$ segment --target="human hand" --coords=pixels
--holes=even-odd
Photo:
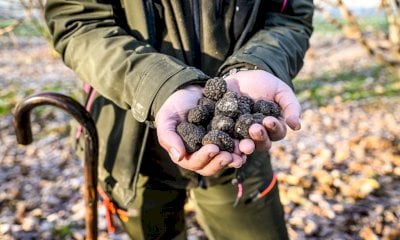
[[[187,113],[190,109],[197,105],[198,100],[202,97],[202,88],[198,86],[193,85],[177,91],[170,96],[161,107],[156,116],[155,123],[157,131],[158,140],[160,144],[169,154],[173,162],[182,167],[196,172],[204,176],[212,175],[227,167],[239,168],[246,162],[246,156],[239,151],[239,142],[235,140],[235,149],[233,153],[219,150],[218,146],[211,144],[207,144],[203,146],[197,151],[192,154],[187,153],[181,137],[176,133],[176,128],[179,123],[186,121]]]
[[[301,107],[292,89],[285,83],[274,75],[262,70],[250,70],[246,71],[240,71],[225,78],[229,90],[234,91],[242,95],[250,97],[254,100],[264,99],[276,102],[282,108],[282,116],[278,118],[272,117],[265,117],[262,124],[253,124],[248,131],[252,139],[245,139],[240,142],[239,147],[240,151],[248,154],[252,153],[255,149],[260,150],[269,150],[273,141],[277,141],[282,139],[286,136],[287,130],[286,126],[288,126],[294,130],[299,130],[301,127],[300,119]]]

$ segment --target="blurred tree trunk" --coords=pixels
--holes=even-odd
[[[316,8],[323,16],[326,20],[341,31],[345,37],[352,39],[360,43],[368,52],[372,56],[381,63],[397,68],[400,66],[400,14],[399,7],[400,0],[381,0],[380,7],[384,10],[388,24],[387,32],[382,35],[387,36],[388,47],[371,42],[361,27],[358,20],[342,0],[321,0],[322,3],[327,4],[339,10],[342,17],[345,22],[343,24],[324,7],[321,5],[317,5]]]
[[[381,8],[383,8],[386,14],[388,23],[388,38],[391,43],[391,53],[396,59],[400,59],[400,0],[381,0]]]
[[[18,9],[23,12],[23,16],[18,18],[11,15],[4,19],[10,19],[14,20],[7,26],[0,28],[0,36],[7,34],[12,34],[13,31],[22,24],[29,22],[34,26],[36,31],[40,34],[48,38],[49,35],[47,31],[47,27],[44,20],[44,10],[45,0],[18,0],[14,1],[11,1],[10,4],[14,9]]]
[[[25,14],[25,18],[31,22],[36,29],[36,31],[47,39],[50,37],[45,22],[44,9],[45,4],[45,0],[19,0],[19,1],[21,5],[24,9]]]

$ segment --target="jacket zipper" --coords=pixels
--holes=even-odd
[[[236,51],[243,45],[248,34],[252,31],[257,18],[258,12],[261,2],[261,0],[255,0],[253,7],[246,25],[245,26],[238,40],[235,45],[234,49],[234,53]]]
[[[194,45],[193,43],[194,53],[193,55],[194,59],[194,66],[199,67],[200,67],[201,63],[201,54],[200,35],[200,15],[199,0],[191,0],[191,8],[193,19],[192,18],[194,33]]]
[[[145,10],[145,14],[146,20],[148,27],[149,40],[148,41],[150,45],[156,48],[157,41],[156,36],[155,16],[153,5],[153,0],[142,0],[144,1],[143,3]]]

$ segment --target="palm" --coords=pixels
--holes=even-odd
[[[251,70],[249,71],[243,71],[227,77],[226,80],[229,89],[250,97],[254,100],[262,99],[275,101],[280,105],[283,110],[283,117],[285,118],[285,122],[293,129],[298,130],[300,127],[300,123],[299,119],[301,108],[293,92],[289,86],[281,80],[269,73],[261,70]]]
[[[192,108],[197,105],[198,99],[200,99],[202,95],[202,89],[197,86],[190,86],[188,87],[177,91],[168,98],[157,113],[155,122],[157,129],[157,134],[159,142],[164,149],[170,154],[172,160],[178,165],[182,167],[196,172],[202,175],[210,175],[214,174],[227,166],[232,167],[239,167],[245,162],[245,158],[235,153],[231,154],[227,152],[221,152],[217,146],[213,144],[207,144],[194,153],[190,155],[186,153],[182,140],[176,132],[176,128],[179,123],[186,120],[187,112]]]
[[[197,105],[199,98],[201,98],[202,90],[200,87],[194,86],[190,86],[190,87],[183,89],[177,91],[170,96],[165,102],[157,115],[156,121],[156,125],[161,121],[169,121],[173,120],[179,123],[185,120],[188,111],[192,108]],[[160,119],[159,117],[163,117]]]
[[[274,100],[277,90],[282,81],[273,76],[266,75],[266,72],[257,70],[251,71],[239,72],[234,75],[230,76],[225,79],[228,85],[228,89],[238,92],[239,94],[248,96],[255,100],[261,99],[270,100]]]

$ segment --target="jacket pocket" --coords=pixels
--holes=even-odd
[[[96,123],[99,137],[99,165],[98,170],[100,183],[104,186],[104,190],[111,195],[113,201],[117,202],[121,207],[125,207],[134,196],[135,192],[135,186],[132,186],[137,169],[137,164],[140,153],[141,146],[145,141],[142,139],[145,127],[145,124],[137,122],[129,111],[120,108],[109,100],[97,94],[90,112]]]

